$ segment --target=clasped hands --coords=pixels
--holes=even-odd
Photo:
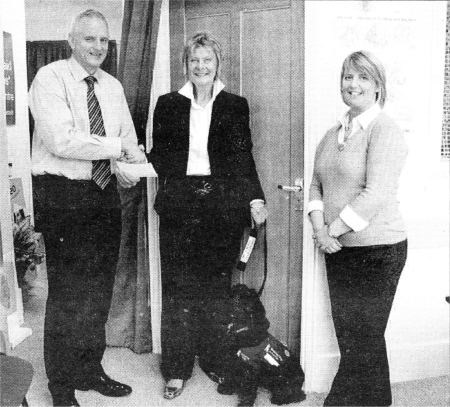
[[[117,160],[119,161],[131,164],[142,163],[146,163],[147,159],[145,154],[143,145],[137,145],[136,143],[130,142],[126,140],[122,140],[122,156]]]
[[[257,202],[252,202],[251,205],[251,212],[252,218],[256,226],[258,227],[266,221],[268,215],[268,211],[264,203],[264,201],[260,200],[255,201]]]
[[[312,236],[314,243],[318,249],[325,253],[332,254],[330,253],[335,253],[341,250],[342,246],[338,239],[329,235],[328,225],[324,225],[321,229],[317,230]]]
[[[147,159],[144,150],[144,146],[140,145],[138,146],[135,141],[134,143],[124,139],[122,141],[122,156],[116,160],[130,164],[147,163]],[[125,188],[129,188],[135,186],[140,180],[140,178],[127,174],[121,171],[116,167],[116,171],[115,171],[117,179],[120,185]]]

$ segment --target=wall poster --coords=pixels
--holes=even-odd
[[[4,57],[4,78],[5,82],[6,112],[6,125],[15,125],[16,120],[15,119],[15,83],[14,72],[13,53],[12,34],[3,31]]]

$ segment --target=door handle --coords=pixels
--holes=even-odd
[[[278,185],[278,189],[280,189],[289,192],[298,192],[302,191],[303,188],[300,186],[294,186]]]
[[[299,178],[297,178],[296,180],[295,178],[294,186],[288,185],[278,185],[278,189],[279,189],[290,192],[301,192],[303,189],[303,179]]]
[[[303,211],[303,179],[299,178],[298,178],[296,179],[295,180],[294,185],[278,185],[278,189],[289,192],[294,192],[296,201],[295,204],[295,211]]]

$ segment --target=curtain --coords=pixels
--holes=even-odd
[[[150,312],[148,305],[148,260],[145,236],[145,201],[144,197],[145,189],[138,185],[129,189],[119,188],[122,208],[122,231],[119,255],[111,305],[106,328],[106,341],[108,346],[128,347],[136,353],[150,352],[152,350]]]
[[[124,16],[122,28],[122,38],[118,77],[123,85],[140,144],[146,144],[146,131],[152,81],[161,8],[161,0],[151,0],[147,1],[135,0],[125,0]]]
[[[152,351],[150,306],[149,305],[149,251],[148,242],[147,199],[146,180],[144,179],[134,187],[121,190],[122,216],[122,235],[120,253],[110,311],[106,328],[107,344],[111,346],[120,346],[127,347],[137,353]],[[146,132],[150,102],[150,97],[161,8],[161,0],[125,0],[118,78],[122,83],[140,144],[146,145]]]

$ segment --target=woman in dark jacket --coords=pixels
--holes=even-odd
[[[179,91],[164,95],[159,98],[154,112],[153,147],[150,153],[150,160],[159,176],[159,188],[154,206],[160,217],[160,242],[163,298],[162,321],[162,359],[161,370],[167,382],[164,393],[164,398],[171,399],[181,394],[187,379],[191,376],[196,354],[201,358],[207,345],[208,327],[204,313],[211,301],[218,301],[225,298],[231,285],[231,274],[240,249],[240,243],[244,228],[250,224],[251,216],[256,224],[263,223],[267,215],[263,193],[256,170],[252,152],[252,144],[249,126],[249,109],[246,99],[223,91],[224,85],[218,78],[221,60],[221,48],[217,41],[206,33],[197,33],[187,41],[183,55],[183,64],[188,81]]]

